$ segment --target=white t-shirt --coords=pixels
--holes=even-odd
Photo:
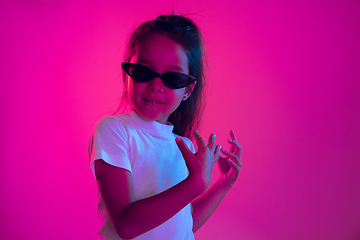
[[[172,133],[173,125],[167,125],[159,123],[155,121],[146,121],[134,111],[133,113],[106,117],[99,122],[92,137],[89,147],[91,169],[95,176],[94,161],[98,159],[102,159],[109,164],[118,167],[126,169],[132,173],[135,199],[138,200],[157,194],[175,185],[185,179],[188,175],[188,170],[181,153],[176,144],[175,139],[178,135]],[[163,224],[141,235],[135,239],[139,240],[160,239],[192,240],[194,237],[192,230],[192,225],[191,204],[189,204],[174,216]],[[121,239],[117,234],[112,224],[100,194],[99,193],[98,206],[98,210],[100,225],[98,232],[100,239],[112,240]],[[182,137],[193,153],[195,148],[189,139]]]

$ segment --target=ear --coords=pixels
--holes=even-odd
[[[196,81],[187,87],[186,88],[182,101],[184,101],[188,99],[192,93],[192,92],[196,85]]]

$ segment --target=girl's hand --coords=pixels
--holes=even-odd
[[[238,143],[236,139],[236,137],[233,131],[231,131],[230,136],[229,142],[231,146],[231,152],[228,151],[223,148],[222,147],[221,151],[225,157],[220,156],[220,158],[218,162],[221,176],[221,178],[223,181],[231,186],[234,184],[239,174],[239,173],[241,166],[241,161],[240,157],[241,153],[241,147]]]
[[[194,188],[196,185],[202,193],[209,187],[211,179],[213,166],[215,162],[219,159],[220,155],[220,146],[216,146],[215,139],[215,134],[211,134],[208,141],[208,145],[206,145],[204,141],[197,131],[195,131],[194,136],[198,150],[195,154],[191,152],[186,144],[181,137],[176,137],[176,142],[185,160],[189,173],[188,178],[195,182]]]

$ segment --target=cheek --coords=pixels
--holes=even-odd
[[[175,90],[173,94],[174,103],[180,104],[183,98],[185,93],[185,89],[180,89],[182,90]]]
[[[134,85],[133,81],[130,79],[129,78],[127,86],[128,98],[132,104],[136,99],[137,93],[139,93],[139,85],[138,87],[135,83]]]

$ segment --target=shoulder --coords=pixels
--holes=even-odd
[[[102,138],[121,137],[125,137],[129,134],[128,133],[126,121],[124,121],[122,116],[121,115],[117,115],[111,116],[112,115],[109,115],[105,116],[96,123],[93,131],[93,135],[97,138]]]
[[[106,160],[112,158],[112,154],[115,152],[119,152],[119,148],[127,148],[129,140],[129,135],[126,126],[119,116],[105,116],[96,123],[90,138],[88,150],[90,159],[101,159]]]
[[[114,130],[114,131],[118,130],[122,130],[127,128],[127,125],[125,120],[124,122],[122,115],[117,115],[111,116],[113,115],[109,115],[105,116],[96,123],[95,128],[96,132],[104,130]]]

